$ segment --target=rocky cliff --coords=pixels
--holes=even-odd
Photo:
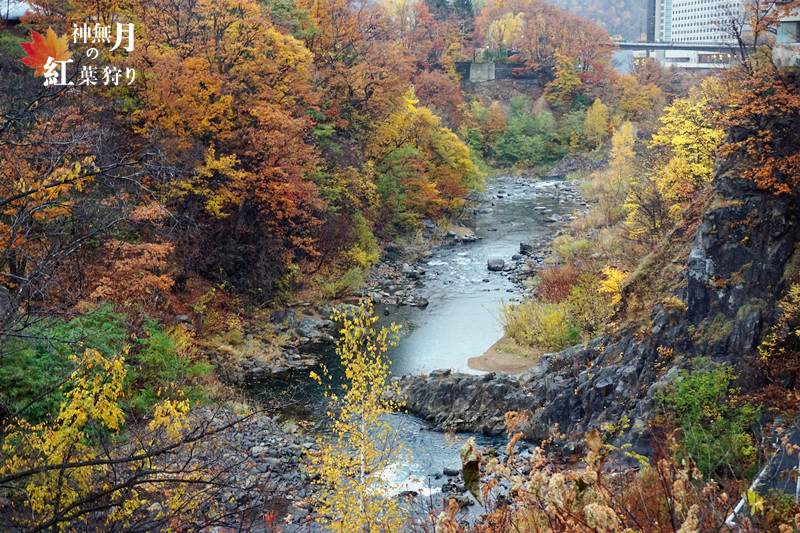
[[[755,387],[760,377],[753,364],[763,331],[776,320],[775,303],[783,290],[784,273],[792,265],[798,234],[796,201],[767,194],[749,182],[723,176],[717,180],[716,191],[696,206],[696,219],[675,230],[661,250],[644,261],[625,291],[617,330],[561,352],[544,355],[536,366],[518,378],[505,375],[466,376],[440,372],[427,377],[410,377],[405,380],[408,410],[420,415],[444,429],[481,431],[494,434],[502,432],[505,411],[528,411],[533,415],[524,432],[532,442],[547,439],[556,428],[567,437],[561,451],[568,452],[587,430],[628,417],[632,425],[624,437],[640,452],[649,452],[646,422],[653,410],[655,392],[699,357],[737,367],[743,387]]]

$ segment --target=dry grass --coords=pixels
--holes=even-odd
[[[572,263],[568,263],[562,265],[550,267],[541,270],[537,273],[540,280],[537,292],[537,299],[544,302],[556,303],[565,299],[569,296],[571,288],[577,281],[582,271]]]

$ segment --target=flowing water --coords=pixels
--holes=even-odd
[[[555,233],[556,225],[546,220],[554,214],[568,216],[576,207],[571,198],[561,192],[561,182],[498,178],[487,184],[486,198],[465,223],[480,238],[475,242],[443,246],[433,250],[433,255],[421,265],[426,272],[422,295],[430,302],[427,308],[375,306],[384,323],[394,322],[402,325],[399,343],[389,351],[393,374],[426,373],[436,369],[451,369],[458,372],[477,373],[467,366],[467,360],[482,354],[502,336],[502,327],[497,318],[502,301],[518,296],[516,288],[505,273],[487,271],[487,259],[501,258],[509,262],[521,243]],[[412,460],[395,466],[386,475],[398,484],[398,491],[436,492],[444,480],[441,475],[444,468],[460,469],[459,444],[449,445],[443,434],[429,429],[423,421],[406,414],[393,414],[392,427],[407,429],[402,434],[402,441],[412,455]],[[308,370],[279,374],[259,383],[254,389],[267,396],[282,393],[295,403],[285,411],[285,417],[311,421],[319,428],[325,426],[326,401],[319,386],[308,378]],[[336,380],[341,379],[341,369],[331,348],[323,350],[321,359]],[[496,447],[503,444],[502,440],[475,435],[478,444]]]

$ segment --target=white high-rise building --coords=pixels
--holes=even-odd
[[[735,39],[729,30],[732,20],[742,20],[743,0],[654,0],[650,5],[653,23],[651,27],[655,41],[661,43],[692,44],[710,44],[709,49],[705,51],[693,50],[669,50],[656,52],[656,56],[665,67],[674,66],[684,68],[709,69],[723,67],[731,62]]]
[[[665,30],[669,29],[669,35],[665,35],[665,41],[699,43],[733,43],[733,38],[728,29],[731,19],[738,20],[742,19],[743,6],[741,0],[663,0],[670,5],[669,9],[670,19],[669,24],[665,24]]]
[[[659,42],[733,44],[734,40],[729,30],[732,20],[739,21],[743,20],[743,0],[655,0],[654,11],[655,39]]]

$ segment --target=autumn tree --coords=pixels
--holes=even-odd
[[[574,99],[582,85],[574,60],[559,53],[557,57],[554,79],[546,86],[545,92],[545,96],[551,104],[571,105]]]
[[[447,127],[454,130],[459,126],[462,120],[464,100],[462,91],[458,83],[442,70],[435,69],[431,70],[423,70],[415,74],[412,80],[415,94],[419,98],[420,104],[425,106],[442,116],[443,124]]]
[[[123,356],[106,357],[96,350],[86,349],[81,355],[72,357],[74,372],[62,383],[66,392],[57,413],[48,421],[33,425],[22,417],[15,417],[2,429],[2,452],[6,459],[0,465],[0,483],[9,499],[0,522],[3,528],[27,531],[104,530],[169,530],[173,527],[199,527],[229,524],[228,512],[219,502],[223,490],[247,492],[244,487],[230,481],[231,474],[242,465],[228,464],[211,454],[210,440],[244,422],[248,417],[228,419],[212,415],[205,421],[195,421],[189,412],[189,401],[184,399],[162,399],[157,403],[148,422],[128,425],[128,439],[120,439],[122,431],[130,421],[122,407],[126,401],[126,382],[130,367]],[[253,494],[260,489],[251,486]]]
[[[638,173],[629,186],[625,207],[630,211],[627,222],[630,235],[638,239],[651,239],[659,237],[675,222],[686,207],[712,180],[718,149],[724,138],[724,131],[718,126],[719,114],[711,104],[712,95],[719,89],[719,81],[710,77],[698,88],[692,91],[689,97],[676,99],[671,106],[665,108],[665,114],[660,119],[661,127],[651,140],[648,153]]]
[[[671,178],[665,178],[663,186],[671,203],[683,203],[696,196],[711,180],[718,149],[724,138],[724,133],[716,124],[718,120],[718,113],[711,104],[708,94],[714,91],[715,79],[709,79],[703,83],[702,87],[693,91],[689,97],[676,99],[671,106],[666,107],[660,121],[662,125],[658,132],[652,137],[651,144],[653,148],[666,147],[670,158],[663,172]]]
[[[635,76],[626,74],[614,80],[611,85],[613,93],[613,104],[625,120],[644,120],[657,114],[663,108],[664,100],[662,91],[654,84],[641,85]]]
[[[163,296],[174,286],[174,278],[169,274],[167,260],[175,247],[169,243],[154,244],[156,243],[134,244],[111,239],[104,246],[104,251],[107,255],[109,265],[99,283],[90,296],[94,298],[116,302],[126,306],[137,304],[150,311],[154,311],[160,301],[164,301]]]
[[[498,46],[497,41],[490,41],[495,22],[502,21],[521,21],[524,31],[509,33],[510,39],[507,46],[519,52],[519,57],[531,71],[539,73],[545,82],[551,81],[555,75],[558,58],[557,54],[572,58],[577,66],[578,74],[582,82],[594,85],[602,83],[611,73],[611,55],[614,49],[613,43],[607,33],[589,21],[569,13],[548,2],[537,0],[499,0],[485,5],[476,20],[477,34],[484,45]],[[518,27],[520,22],[516,22],[511,26]]]
[[[584,126],[587,137],[593,140],[595,147],[600,147],[609,134],[609,109],[599,98],[594,101],[592,105],[587,111]]]
[[[0,189],[0,282],[5,289],[1,292],[16,302],[9,307],[13,316],[22,302],[28,314],[17,316],[26,321],[32,313],[63,310],[88,297],[96,282],[92,277],[91,258],[106,232],[126,221],[127,214],[148,192],[142,174],[142,167],[153,163],[153,154],[140,152],[133,147],[139,139],[125,134],[125,119],[115,120],[107,115],[105,95],[95,91],[81,91],[71,87],[44,87],[42,76],[34,76],[46,59],[35,54],[29,55],[24,65],[15,59],[25,59],[25,50],[18,42],[4,40],[0,63]],[[34,26],[45,37],[45,50],[62,58],[68,57],[67,35],[59,37],[52,31],[43,31],[35,21]]]
[[[516,14],[508,12],[502,15],[499,19],[492,21],[490,28],[488,32],[489,44],[492,48],[497,49],[502,55],[521,36],[525,23],[522,12]]]
[[[381,9],[349,0],[303,0],[298,3],[298,7],[307,11],[311,27],[304,41],[305,45],[313,54],[316,73],[317,86],[324,91],[326,100],[322,105],[325,111],[332,114],[332,118],[337,118],[369,131],[370,121],[388,114],[392,105],[405,91],[411,68],[409,59],[396,44],[399,36]]]
[[[402,226],[411,227],[422,217],[437,218],[446,213],[453,213],[462,206],[464,194],[481,184],[482,176],[470,157],[469,148],[450,130],[441,126],[441,120],[427,108],[419,106],[413,90],[408,90],[397,108],[377,130],[374,139],[368,146],[368,154],[375,161],[376,169],[380,174],[378,181],[378,191],[383,200],[385,220]]]
[[[222,276],[238,289],[260,298],[272,296],[294,264],[316,257],[314,230],[325,203],[319,198],[318,186],[306,177],[316,169],[317,153],[310,138],[314,125],[306,110],[316,106],[317,98],[309,84],[313,57],[300,41],[275,29],[257,2],[152,4],[144,1],[133,5],[133,16],[145,33],[130,60],[146,76],[134,90],[142,105],[135,109],[136,129],[167,154],[173,171],[154,177],[163,201],[193,223],[187,227],[193,247],[185,254],[192,270]]]
[[[727,161],[737,166],[743,177],[754,181],[760,186],[779,194],[792,193],[800,181],[800,158],[795,147],[800,140],[798,136],[800,121],[800,98],[796,73],[775,66],[771,48],[773,37],[782,18],[800,12],[800,2],[778,2],[771,0],[747,0],[740,13],[732,14],[725,20],[726,28],[739,45],[740,65],[725,72],[725,88],[716,92],[713,102],[721,112],[720,126],[729,129],[729,135],[720,151]]]
[[[464,114],[464,120],[459,129],[460,136],[469,144],[471,149],[486,157],[490,155],[496,143],[508,126],[508,118],[503,112],[498,102],[493,102],[487,107],[478,99],[472,99]]]
[[[652,85],[659,88],[666,96],[676,92],[677,76],[674,69],[665,69],[655,58],[649,57],[634,60],[631,69],[631,73],[638,82],[640,86],[645,86]]]
[[[393,325],[388,328],[376,328],[377,317],[373,316],[371,303],[363,302],[357,310],[344,312],[334,311],[333,319],[342,324],[341,337],[337,344],[336,352],[344,369],[346,382],[344,392],[329,391],[327,395],[331,402],[330,416],[333,422],[331,438],[319,438],[320,451],[310,455],[307,467],[312,474],[320,476],[317,480],[320,520],[328,529],[342,533],[379,531],[398,532],[406,530],[406,519],[397,499],[390,495],[388,481],[380,475],[397,459],[402,450],[397,441],[397,430],[390,425],[386,416],[399,407],[399,385],[390,381],[389,362],[386,358],[387,349],[394,342],[390,335],[395,335],[400,327]],[[321,383],[323,378],[311,373]]]
[[[635,148],[636,139],[634,125],[626,121],[613,135],[612,140],[611,155],[608,167],[594,174],[590,183],[591,194],[598,199],[599,211],[603,214],[606,224],[612,224],[625,217],[626,211],[623,205],[627,196],[629,186],[636,172],[635,161]]]
[[[770,60],[769,56],[760,52],[761,47],[770,47],[774,44],[776,32],[782,18],[796,12],[800,7],[800,2],[795,1],[791,2],[780,0],[746,0],[740,4],[728,4],[720,5],[719,10],[718,25],[736,44],[736,52],[743,68],[751,75],[756,67],[754,63],[768,64]]]
[[[727,94],[717,101],[722,107],[721,124],[730,129],[730,134],[720,151],[730,162],[737,164],[742,176],[755,182],[760,186],[779,194],[793,193],[800,184],[800,155],[796,148],[800,140],[800,84],[795,73],[766,67],[752,72],[742,69],[738,77],[736,71],[731,72],[727,85]]]

